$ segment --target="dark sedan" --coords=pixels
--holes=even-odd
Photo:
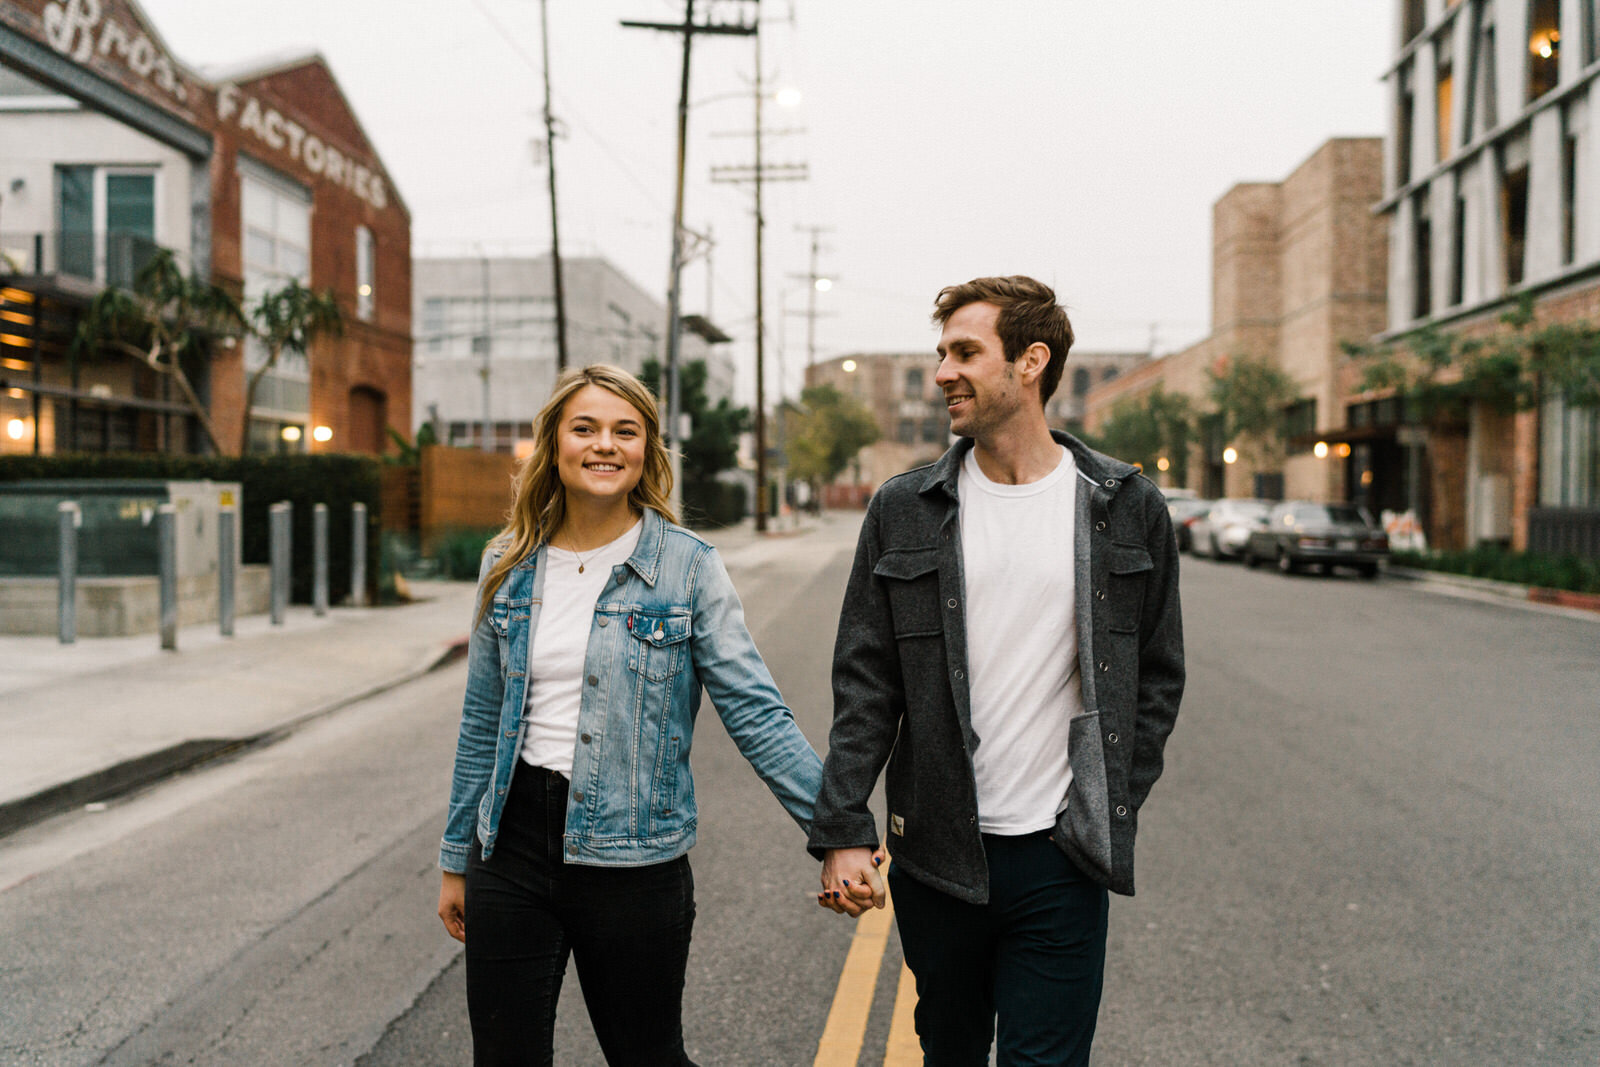
[[[1389,550],[1387,537],[1363,508],[1347,504],[1320,504],[1305,502],[1286,502],[1277,505],[1252,529],[1244,550],[1244,562],[1252,568],[1265,561],[1275,563],[1284,573],[1293,573],[1305,567],[1317,566],[1330,573],[1335,566],[1351,566],[1366,578],[1375,577]]]

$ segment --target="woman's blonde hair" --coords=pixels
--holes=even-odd
[[[645,427],[643,475],[627,497],[630,507],[639,514],[649,507],[669,521],[676,521],[670,502],[672,475],[669,453],[662,438],[657,397],[632,373],[612,365],[593,364],[563,373],[534,423],[534,450],[521,464],[514,479],[514,500],[504,528],[490,542],[487,550],[501,553],[485,576],[479,593],[478,622],[482,620],[507,574],[558,532],[565,518],[565,492],[557,467],[557,437],[565,404],[581,389],[592,384],[617,396],[636,408]]]

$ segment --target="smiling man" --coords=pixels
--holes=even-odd
[[[1109,891],[1131,895],[1137,813],[1162,769],[1164,744],[1174,725],[1184,682],[1177,551],[1163,497],[1136,469],[1049,429],[1043,408],[1060,381],[1074,335],[1050,287],[1015,276],[981,278],[940,291],[933,319],[942,326],[937,375],[958,441],[939,461],[888,480],[868,507],[841,615],[833,669],[835,715],[808,847],[823,860],[821,903],[852,916],[871,906],[877,826],[867,801],[887,762],[889,882],[905,956],[917,985],[916,1027],[928,1064],[984,1065],[996,1040],[999,1064],[1088,1064],[1102,988]]]

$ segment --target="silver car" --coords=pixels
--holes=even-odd
[[[1364,508],[1348,504],[1323,504],[1295,501],[1277,505],[1255,528],[1245,548],[1245,563],[1252,568],[1262,562],[1274,563],[1285,573],[1293,573],[1305,567],[1317,567],[1330,574],[1335,566],[1351,566],[1366,578],[1377,577],[1380,563],[1389,555],[1387,536]]]
[[[1193,554],[1219,560],[1237,558],[1243,555],[1251,531],[1271,507],[1271,501],[1237,498],[1224,498],[1213,502],[1204,514],[1196,518],[1190,527]]]

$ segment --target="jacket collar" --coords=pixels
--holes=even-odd
[[[1051,430],[1051,437],[1071,451],[1078,471],[1085,478],[1114,492],[1126,479],[1139,472],[1138,467],[1095,451],[1073,436],[1061,431]],[[958,477],[964,458],[974,445],[971,438],[960,438],[933,464],[928,468],[918,491],[925,494],[942,490],[952,500],[958,499]]]
[[[660,569],[661,559],[665,544],[666,520],[653,508],[645,507],[642,519],[643,526],[635,549],[626,563],[648,587],[654,587]]]

